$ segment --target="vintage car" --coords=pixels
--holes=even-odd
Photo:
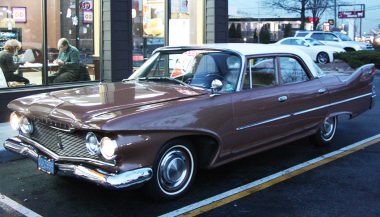
[[[7,105],[13,112],[10,118],[12,128],[19,131],[19,135],[4,142],[5,149],[30,157],[36,161],[39,169],[50,174],[66,175],[84,179],[102,186],[114,188],[138,187],[144,185],[146,192],[156,199],[173,199],[183,194],[190,188],[198,168],[211,168],[305,137],[311,137],[318,145],[329,144],[333,139],[336,131],[338,115],[347,115],[352,118],[373,107],[375,95],[373,84],[375,70],[372,64],[363,66],[352,74],[324,74],[307,54],[294,48],[255,44],[211,44],[202,46],[170,47],[159,48],[130,78],[115,83],[102,83],[97,85],[30,96],[14,100]]]

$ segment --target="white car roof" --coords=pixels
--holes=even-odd
[[[293,54],[298,56],[302,58],[309,68],[314,77],[320,77],[320,73],[317,72],[316,66],[311,58],[303,51],[298,49],[294,46],[281,45],[263,44],[241,43],[216,43],[214,44],[193,45],[185,46],[169,46],[156,49],[153,53],[163,50],[191,49],[213,49],[231,51],[239,54],[245,56],[265,54]]]

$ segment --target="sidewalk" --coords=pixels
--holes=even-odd
[[[18,134],[16,131],[12,130],[9,124],[10,123],[0,123],[0,163],[1,163],[18,159],[23,158],[22,156],[14,154],[4,149],[3,144],[5,140],[9,138]]]

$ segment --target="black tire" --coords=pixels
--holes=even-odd
[[[320,52],[319,54],[318,52],[317,58],[317,62],[321,64],[325,64],[330,62],[329,55],[325,52]]]
[[[338,118],[335,116],[327,118],[326,118],[324,122],[321,127],[316,134],[311,137],[314,143],[319,146],[325,146],[330,144],[333,140],[335,136],[337,126],[338,122]]]
[[[173,140],[165,145],[159,153],[154,165],[152,178],[145,187],[145,192],[152,200],[171,200],[180,197],[188,191],[194,180],[197,169],[197,158],[195,150],[189,141],[185,140]]]

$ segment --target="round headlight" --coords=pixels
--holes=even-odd
[[[101,143],[100,145],[101,153],[104,158],[108,160],[111,160],[115,158],[116,157],[115,154],[117,147],[116,141],[112,140],[111,139],[107,137],[103,137],[100,143]]]
[[[12,129],[17,131],[18,130],[20,129],[21,116],[19,116],[16,112],[12,112],[10,116],[10,124]]]
[[[32,134],[34,129],[32,124],[27,117],[23,117],[20,123],[20,128],[22,132],[22,133],[27,134]]]
[[[85,140],[86,147],[88,151],[91,155],[98,155],[100,152],[100,145],[98,140],[96,136],[93,132],[88,132],[86,136],[86,142]]]

